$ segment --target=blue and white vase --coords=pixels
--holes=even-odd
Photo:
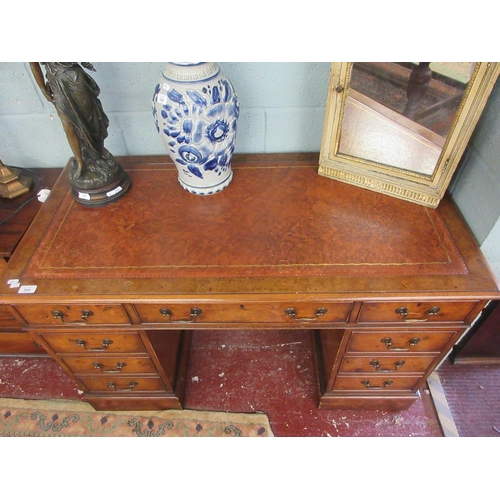
[[[239,109],[239,102],[231,82],[221,72],[218,64],[211,62],[187,63],[172,63],[166,63],[153,97],[153,114],[158,132],[167,151],[177,167],[179,181],[182,187],[193,194],[206,195],[217,193],[229,185],[233,176],[231,161],[234,150]]]

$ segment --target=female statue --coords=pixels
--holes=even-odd
[[[95,72],[95,68],[89,63],[81,63],[82,67],[77,62],[52,62],[40,63],[45,66],[46,74],[45,80],[39,63],[34,62],[30,63],[34,77],[44,96],[53,103],[61,120],[70,146],[76,160],[77,167],[73,175],[74,180],[80,178],[86,163],[94,157],[107,159],[109,154],[104,147],[104,140],[107,136],[109,121],[98,98],[100,90],[95,81],[84,71],[83,67]]]
[[[91,63],[61,62],[49,62],[41,63],[31,62],[30,66],[35,79],[45,98],[55,106],[74,156],[69,169],[69,177],[74,199],[82,204],[96,206],[110,203],[122,197],[130,188],[130,177],[104,146],[109,121],[98,98],[100,90],[97,84],[86,72],[84,68],[95,71]],[[41,65],[45,67],[45,79],[42,71]]]

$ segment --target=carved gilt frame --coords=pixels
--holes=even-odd
[[[331,63],[325,117],[318,172],[320,175],[433,208],[437,207],[441,199],[444,195],[472,133],[477,123],[500,72],[500,63],[476,63],[476,64],[454,119],[451,130],[446,139],[435,168],[431,176],[344,154],[339,151],[343,120],[353,63]]]

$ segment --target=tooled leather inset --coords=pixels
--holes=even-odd
[[[212,196],[197,196],[184,191],[177,183],[177,172],[171,168],[160,169],[134,168],[129,170],[133,187],[127,197],[109,206],[90,208],[75,203],[68,191],[24,274],[30,277],[86,278],[197,277],[299,277],[371,275],[387,276],[410,275],[463,274],[467,269],[438,211],[320,177],[313,166],[280,167],[264,166],[239,166],[234,169],[234,182],[224,191]]]

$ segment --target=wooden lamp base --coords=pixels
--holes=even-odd
[[[21,175],[22,169],[6,166],[0,161],[0,196],[5,198],[12,199],[25,193],[28,192],[32,181],[31,177]]]

